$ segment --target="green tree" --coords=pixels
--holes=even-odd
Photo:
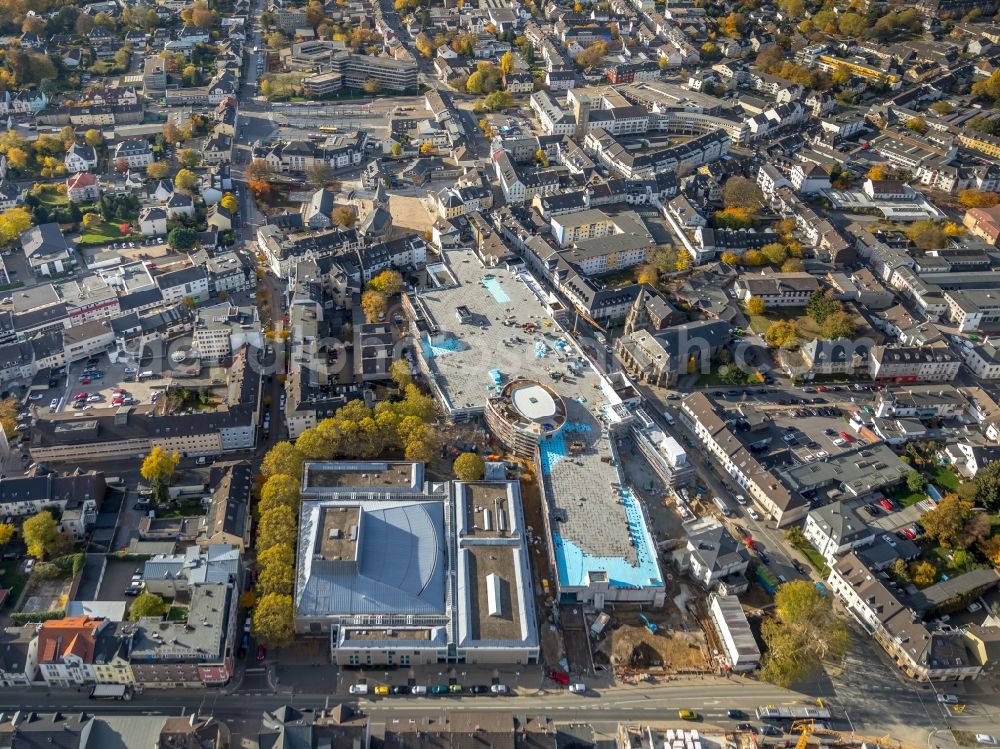
[[[459,480],[469,482],[482,480],[484,474],[485,466],[483,459],[477,454],[472,452],[466,452],[459,455],[455,460],[453,466],[453,470],[456,476]]]
[[[926,485],[926,480],[917,470],[910,470],[906,476],[906,481],[907,487],[910,491],[915,493],[923,491]]]
[[[488,94],[484,99],[484,105],[492,111],[504,110],[512,107],[514,103],[512,95],[506,91],[495,91]]]
[[[817,289],[811,296],[808,304],[806,310],[807,315],[814,320],[817,324],[822,325],[828,317],[842,309],[840,303],[833,297],[832,293],[825,291],[822,289]]]
[[[3,211],[0,215],[0,245],[7,246],[18,240],[21,234],[32,226],[32,215],[26,208],[18,206]]]
[[[146,168],[146,173],[150,178],[157,179],[161,179],[167,177],[170,172],[170,164],[166,161],[161,160],[150,163]]]
[[[154,497],[157,502],[165,502],[168,498],[168,488],[180,459],[178,453],[170,453],[158,446],[153,448],[144,460],[140,470],[140,475],[150,483]]]
[[[295,559],[295,553],[291,547],[283,545],[276,545],[257,555],[258,568],[265,568],[274,565],[294,565]]]
[[[1000,509],[1000,461],[994,461],[979,470],[974,479],[976,501],[988,510],[994,512]]]
[[[578,66],[585,69],[600,64],[603,60],[607,53],[607,44],[603,41],[598,40],[590,45],[576,56],[576,62]]]
[[[412,376],[410,372],[410,365],[405,359],[396,359],[390,366],[390,375],[398,387],[402,389],[408,385],[412,384]]]
[[[192,248],[197,240],[197,232],[193,229],[186,227],[178,226],[171,230],[167,237],[167,242],[170,247],[174,249],[188,249]]]
[[[201,160],[201,155],[195,150],[191,148],[185,148],[177,151],[177,159],[185,168],[190,169],[198,165]],[[177,174],[178,179],[187,170],[183,170]],[[176,185],[176,177],[175,182]]]
[[[742,209],[752,212],[759,210],[764,204],[764,196],[759,186],[752,180],[739,176],[733,176],[726,181],[723,187],[722,196],[725,207]]]
[[[764,338],[767,344],[773,348],[791,348],[796,345],[798,338],[798,329],[794,321],[779,321],[772,322],[765,331]]]
[[[198,178],[196,174],[188,169],[180,169],[174,178],[174,184],[177,189],[188,192],[193,191],[198,184]]]
[[[274,474],[267,479],[261,489],[258,511],[263,514],[269,510],[281,506],[285,506],[297,511],[301,497],[300,484],[300,479],[282,474]]]
[[[324,436],[319,429],[315,427],[302,432],[296,440],[295,447],[307,460],[329,460],[334,456],[336,445]]]
[[[297,535],[297,523],[294,511],[286,506],[280,506],[269,510],[261,515],[258,527],[257,549],[258,555],[276,545],[284,545],[294,548]]]
[[[504,75],[509,75],[515,72],[515,58],[512,51],[508,51],[501,57],[500,64],[500,69]]]
[[[958,201],[961,206],[965,208],[981,208],[992,207],[1000,203],[1000,195],[995,192],[987,192],[973,188],[962,190],[958,193]]]
[[[361,305],[367,321],[370,323],[376,322],[383,318],[387,310],[387,301],[385,295],[380,292],[373,290],[368,290],[363,293],[361,299]]]
[[[42,511],[24,521],[22,525],[22,534],[27,547],[28,555],[40,560],[52,555],[60,546],[59,533],[55,519],[49,511]]]
[[[856,327],[853,317],[845,311],[837,311],[826,318],[821,327],[821,332],[823,337],[831,340],[843,338],[850,338],[854,335]]]
[[[784,688],[818,671],[822,662],[838,661],[843,658],[850,644],[850,636],[845,624],[834,614],[831,598],[820,593],[810,580],[794,580],[781,586],[775,596],[774,616],[763,622],[761,632],[768,649],[762,664],[761,677]]]
[[[403,152],[402,145],[397,142],[392,144],[390,149],[391,155],[396,158],[400,157]]]
[[[770,243],[761,247],[761,251],[764,256],[767,264],[779,266],[787,259],[788,254],[785,246],[780,243]]]
[[[252,627],[255,637],[266,646],[272,648],[286,647],[294,640],[293,602],[291,596],[272,593],[259,598],[253,610]]]
[[[394,296],[401,293],[404,288],[404,284],[402,276],[398,271],[392,270],[386,270],[373,277],[368,284],[368,288],[379,292],[388,296]]]
[[[290,596],[294,590],[295,568],[292,563],[273,563],[263,567],[258,575],[256,589],[258,595],[265,596],[275,594]],[[272,547],[272,549],[283,547]]]
[[[146,591],[138,596],[133,602],[129,610],[129,620],[135,622],[145,617],[151,617],[162,618],[167,612],[169,608],[163,598],[156,594]]]
[[[934,566],[926,561],[912,563],[910,570],[910,577],[913,583],[919,588],[924,588],[934,584],[937,578],[937,572]]]
[[[98,130],[92,128],[85,131],[84,138],[86,144],[95,148],[101,145],[103,141],[103,138],[101,134]]]
[[[909,583],[911,579],[910,576],[909,569],[904,559],[895,559],[891,568],[893,574],[898,581],[903,584]]]
[[[936,506],[922,515],[920,520],[928,536],[938,541],[941,546],[950,549],[967,549],[989,534],[991,528],[988,514],[976,510],[973,502],[962,499],[955,494],[949,492]]]
[[[261,475],[265,477],[281,474],[294,477],[301,476],[304,459],[302,454],[290,442],[279,442],[265,455],[260,468]]]
[[[484,76],[480,71],[474,71],[469,77],[466,83],[466,89],[468,93],[476,94],[480,94],[483,92]]]

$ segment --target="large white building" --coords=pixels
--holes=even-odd
[[[422,463],[333,462],[306,464],[303,470],[298,559],[294,602],[296,632],[329,639],[333,661],[342,666],[404,666],[440,663],[530,664],[539,662],[539,645],[525,529],[518,482],[433,482],[425,480]]]

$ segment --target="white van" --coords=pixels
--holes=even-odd
[[[368,695],[368,685],[364,683],[351,684],[349,688],[349,693],[353,695]]]
[[[426,695],[428,691],[426,686],[422,685],[418,685],[411,688],[411,693],[414,695]]]

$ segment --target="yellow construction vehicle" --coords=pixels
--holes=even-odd
[[[925,749],[927,748],[892,739],[889,735],[877,737],[838,731],[823,727],[817,727],[813,719],[796,721],[791,725],[792,731],[801,731],[799,738],[794,749],[806,749],[809,743],[810,736],[831,738],[848,745],[856,745],[867,744],[876,745],[883,749]]]

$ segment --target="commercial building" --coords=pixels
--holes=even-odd
[[[303,471],[298,558],[294,604],[297,633],[329,638],[333,662],[343,666],[400,666],[441,663],[537,663],[539,648],[526,538],[518,482],[430,482],[424,480],[423,463],[333,462],[305,464]]]
[[[544,514],[552,568],[556,570],[560,601],[567,603],[586,603],[601,608],[605,602],[634,601],[662,605],[665,587],[641,503],[624,484],[611,430],[623,427],[626,410],[615,384],[598,373],[566,331],[573,319],[528,273],[499,266],[486,268],[472,250],[445,251],[443,262],[428,265],[428,289],[403,298],[417,352],[416,363],[443,410],[451,419],[464,420],[484,414],[501,438],[525,452],[538,437],[534,456],[548,512]],[[505,393],[519,403],[504,401],[504,383],[516,383]],[[535,391],[520,381],[548,384]],[[565,408],[564,418],[553,395],[557,395]],[[500,386],[500,400],[488,405]],[[566,421],[556,430],[556,417]]]
[[[554,438],[566,422],[566,407],[561,397],[551,388],[539,382],[523,379],[515,379],[503,386],[496,386],[499,391],[496,397],[489,398],[485,412],[485,421],[491,432],[514,454],[529,458],[534,456],[541,440]]]

